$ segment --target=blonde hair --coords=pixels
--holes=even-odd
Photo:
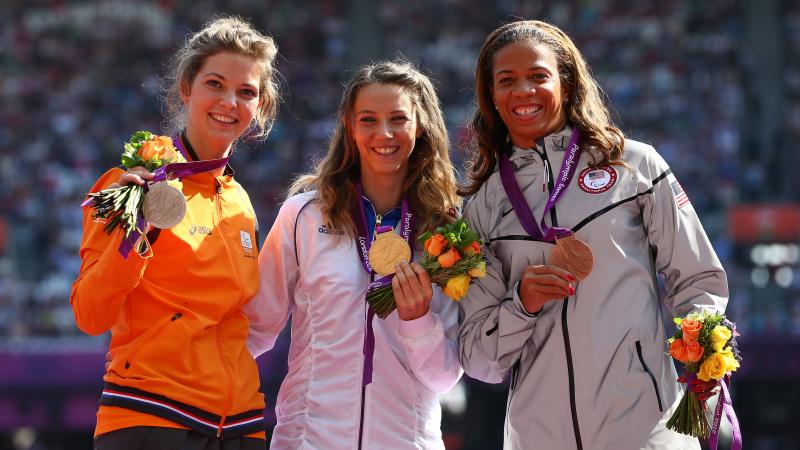
[[[359,200],[355,187],[360,178],[360,164],[359,153],[351,133],[355,102],[360,89],[373,84],[384,84],[400,86],[411,97],[422,134],[417,140],[409,160],[408,173],[402,190],[417,218],[417,229],[419,234],[442,224],[450,210],[460,206],[453,167],[449,157],[449,140],[438,98],[430,80],[407,61],[383,61],[360,67],[346,86],[338,110],[338,123],[330,140],[327,153],[314,172],[297,177],[289,190],[289,196],[316,188],[322,211],[330,225],[343,229],[352,237],[355,232],[350,213]]]
[[[522,41],[528,41],[546,46],[554,53],[561,82],[567,89],[565,108],[568,123],[580,130],[582,138],[582,147],[592,149],[593,167],[620,164],[624,146],[624,136],[620,129],[611,123],[610,116],[601,96],[601,89],[592,75],[584,58],[571,39],[559,28],[548,23],[534,20],[525,20],[507,23],[489,34],[483,45],[477,62],[475,91],[477,107],[470,125],[475,135],[468,174],[469,184],[460,186],[459,195],[473,195],[494,171],[500,156],[507,148],[508,129],[493,105],[492,86],[493,57],[497,52],[508,45]]]
[[[229,52],[249,57],[261,67],[261,78],[259,84],[259,96],[260,104],[254,118],[254,123],[258,130],[254,137],[266,137],[271,129],[277,113],[279,101],[278,76],[274,63],[277,53],[277,48],[272,38],[261,34],[245,21],[237,17],[220,17],[208,23],[199,31],[189,36],[170,62],[169,70],[165,80],[165,101],[168,131],[178,132],[186,126],[186,112],[180,94],[188,90],[206,59],[221,52]]]

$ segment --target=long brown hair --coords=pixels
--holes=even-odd
[[[473,195],[494,172],[499,156],[507,148],[508,128],[494,108],[492,90],[493,57],[497,52],[508,45],[521,41],[529,41],[547,46],[554,53],[561,82],[567,89],[565,109],[568,123],[580,130],[584,149],[591,148],[595,167],[621,163],[624,144],[624,136],[620,129],[611,123],[610,116],[601,96],[601,89],[592,76],[585,60],[571,39],[560,29],[550,24],[534,20],[524,20],[508,23],[493,31],[486,39],[481,49],[476,68],[476,109],[470,126],[474,134],[474,140],[469,161],[468,183],[459,187],[459,195]]]
[[[277,115],[280,98],[278,86],[278,76],[274,63],[277,53],[277,48],[272,38],[257,31],[247,22],[237,17],[220,17],[209,22],[199,31],[187,37],[184,43],[171,60],[168,73],[164,81],[167,128],[172,133],[180,132],[186,125],[186,111],[180,94],[188,90],[206,59],[220,52],[229,52],[249,57],[261,67],[261,75],[259,89],[260,104],[254,118],[254,124],[258,131],[253,137],[264,137],[268,134]]]
[[[417,120],[423,134],[417,139],[409,160],[408,174],[404,182],[403,190],[411,209],[417,217],[417,229],[420,234],[444,222],[447,211],[460,205],[453,168],[449,156],[449,140],[438,98],[430,79],[406,61],[383,61],[366,65],[357,69],[352,79],[346,85],[338,111],[338,123],[329,143],[327,154],[313,173],[302,175],[296,178],[289,190],[288,196],[316,188],[322,211],[330,225],[345,230],[351,237],[355,233],[350,213],[357,200],[355,184],[360,178],[360,162],[358,150],[352,135],[353,110],[357,95],[364,87],[374,84],[386,84],[400,86],[411,96]]]

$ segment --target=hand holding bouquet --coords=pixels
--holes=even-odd
[[[82,205],[94,207],[93,219],[106,219],[105,231],[109,234],[113,233],[116,229],[121,228],[126,240],[135,230],[142,234],[143,230],[137,228],[137,221],[144,201],[145,187],[136,184],[108,188],[95,193],[88,193],[89,199]],[[186,161],[175,148],[170,137],[164,136],[158,136],[146,131],[138,131],[132,135],[130,142],[124,144],[124,149],[121,159],[122,165],[129,169],[134,167],[141,166],[152,172],[167,164]]]
[[[723,406],[730,407],[730,399],[726,398],[727,387],[723,378],[739,368],[741,359],[737,346],[735,325],[720,314],[705,312],[690,314],[684,318],[674,318],[678,329],[669,341],[669,354],[684,365],[685,373],[677,380],[687,385],[686,391],[678,407],[666,424],[668,428],[684,434],[707,440],[710,435],[714,440],[719,427],[719,418]],[[706,400],[718,384],[722,391],[718,404],[713,427],[709,425],[705,413],[707,409]],[[739,425],[733,426],[736,419],[731,406],[727,414],[736,433]]]
[[[445,294],[456,301],[460,300],[467,292],[472,279],[484,277],[486,273],[486,261],[481,248],[481,242],[476,232],[470,228],[464,220],[460,219],[453,223],[438,228],[433,232],[428,232],[422,235],[417,240],[423,244],[424,251],[421,258],[418,262],[430,276],[431,282],[440,286]],[[391,284],[367,290],[367,301],[375,313],[381,318],[387,317],[396,307],[394,295]]]

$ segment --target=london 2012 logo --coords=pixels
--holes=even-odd
[[[578,183],[580,188],[585,192],[592,194],[599,194],[607,191],[615,185],[618,177],[616,170],[612,167],[604,167],[597,169],[592,169],[591,167],[587,167],[578,175]]]

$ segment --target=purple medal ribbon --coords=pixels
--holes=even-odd
[[[566,228],[554,227],[548,227],[545,223],[544,218],[553,207],[566,190],[574,175],[581,152],[580,143],[580,131],[575,127],[569,140],[567,152],[562,163],[559,174],[556,180],[556,184],[546,204],[540,228],[532,212],[516,179],[513,164],[505,154],[501,155],[499,162],[499,168],[502,184],[517,217],[521,225],[528,235],[539,241],[552,242],[557,238],[561,238],[571,235],[572,231]]]
[[[709,438],[709,446],[711,450],[717,450],[719,433],[721,418],[723,411],[728,419],[731,426],[732,434],[732,441],[731,450],[742,450],[742,443],[741,432],[736,415],[733,409],[729,391],[727,385],[730,377],[727,376],[720,380],[720,391],[719,396],[715,410],[711,431]]]
[[[195,161],[169,164],[160,167],[153,172],[154,176],[152,182],[158,182],[176,178],[181,178],[217,169],[226,165],[231,155],[226,157],[210,160]],[[141,235],[140,230],[144,230],[147,224],[140,210],[137,215],[136,227],[127,238],[122,241],[118,249],[123,258],[127,258],[134,245]],[[186,160],[190,159],[189,155],[182,142],[180,136],[172,136],[173,145],[179,150]],[[144,187],[146,193],[150,187],[147,182]]]
[[[371,236],[368,230],[366,216],[363,203],[363,194],[360,182],[356,183],[358,211],[354,208],[352,212],[352,218],[358,234],[356,239],[362,266],[369,275],[373,275],[374,271],[368,257],[372,242]],[[362,387],[372,383],[373,367],[373,360],[375,344],[373,325],[374,311],[369,306],[366,320],[367,334],[364,344],[363,351],[365,359],[362,383]],[[414,216],[410,211],[407,199],[404,197],[402,201],[400,223],[401,236],[410,246],[413,256],[414,244],[411,236],[415,226]],[[370,283],[366,292],[390,284],[394,274],[383,277]],[[377,234],[394,231],[391,226],[381,226],[376,229]]]

